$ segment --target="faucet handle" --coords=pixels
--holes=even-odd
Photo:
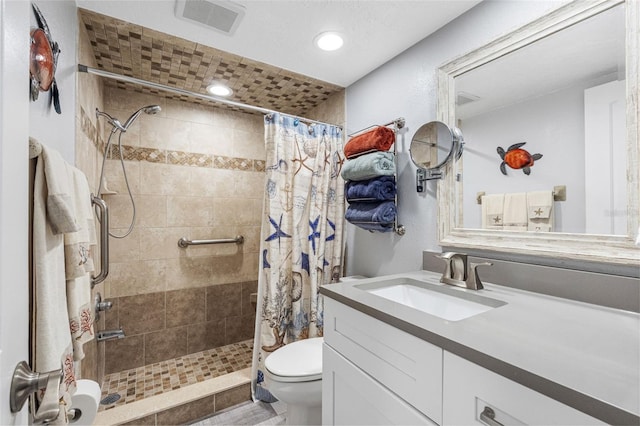
[[[441,283],[445,279],[451,279],[452,277],[452,269],[451,260],[452,256],[456,254],[457,253],[451,252],[445,252],[441,254],[435,254],[434,257],[441,259],[445,262],[445,269],[443,273],[441,279]]]
[[[469,275],[467,281],[467,287],[476,290],[483,289],[484,287],[479,277],[477,268],[480,266],[491,266],[494,264],[491,262],[484,262],[476,263],[470,262],[470,268]]]

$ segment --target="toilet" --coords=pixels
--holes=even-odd
[[[318,337],[297,341],[286,345],[272,353],[265,360],[265,381],[270,392],[281,401],[287,404],[287,412],[286,417],[288,425],[320,425],[322,421],[322,352],[323,337]]]

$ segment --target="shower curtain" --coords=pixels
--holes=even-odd
[[[275,401],[264,385],[264,360],[272,352],[290,342],[323,335],[323,303],[318,291],[321,284],[339,281],[341,269],[344,214],[344,182],[339,175],[344,159],[341,129],[335,126],[325,125],[308,126],[294,118],[279,114],[269,114],[265,118],[266,175],[260,251],[261,255],[252,372],[252,391],[254,400]]]

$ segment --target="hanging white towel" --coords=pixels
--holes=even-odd
[[[491,229],[502,230],[503,228],[504,194],[492,194],[488,195],[481,196],[482,214],[482,229]]]
[[[70,232],[74,232],[79,230],[75,215],[75,209],[72,196],[72,173],[69,166],[58,152],[51,149],[47,149],[43,146],[41,157],[43,161],[44,171],[46,178],[47,191],[46,202],[46,213],[52,230],[54,234],[61,234]]]
[[[526,231],[528,225],[526,193],[509,193],[504,196],[503,227],[504,230],[519,231]]]
[[[91,256],[96,244],[95,225],[91,203],[91,195],[86,176],[79,170],[71,167],[73,187],[73,201],[75,209],[75,216],[80,229],[76,232],[64,234],[66,272],[67,300],[67,307],[69,319],[69,324],[73,345],[74,360],[78,361],[84,358],[83,345],[94,338],[94,319],[91,296],[90,273],[94,271],[94,266]]]
[[[527,193],[527,204],[528,226],[528,231],[543,232],[549,232],[553,231],[553,191],[534,191]]]
[[[74,207],[71,201],[70,175],[68,166],[58,153],[43,146],[43,151],[37,162],[34,187],[33,228],[34,289],[34,334],[35,371],[45,372],[63,368],[63,381],[60,388],[61,406],[70,406],[69,393],[75,389],[75,381],[71,338],[67,308],[64,248],[64,236],[59,230],[64,229],[76,229]],[[54,423],[66,423],[66,411],[62,408],[61,415]]]

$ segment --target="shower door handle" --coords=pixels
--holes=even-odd
[[[92,205],[97,206],[100,211],[100,256],[101,270],[99,274],[91,277],[91,289],[106,279],[109,272],[109,216],[107,204],[99,197],[92,195]]]

